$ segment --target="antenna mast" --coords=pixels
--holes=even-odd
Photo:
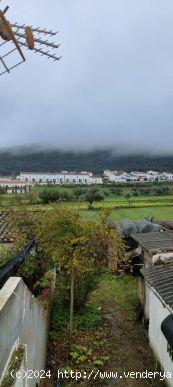
[[[44,29],[39,27],[35,28],[34,27],[25,25],[26,24],[21,25],[17,23],[11,23],[5,16],[9,9],[9,6],[6,6],[4,10],[0,10],[0,62],[3,68],[2,71],[0,69],[0,75],[11,72],[10,71],[14,68],[26,61],[25,54],[24,56],[23,49],[25,48],[55,61],[59,61],[62,57],[57,56],[56,51],[54,52],[52,51],[58,49],[60,45],[50,40],[57,35],[58,31],[49,30],[45,28]],[[13,54],[17,54],[17,59],[15,55],[15,62],[8,64],[8,59],[12,59]]]

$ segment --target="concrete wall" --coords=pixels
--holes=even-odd
[[[143,276],[139,277],[138,295],[142,306],[143,308],[144,314],[146,319],[148,320],[149,318],[149,289],[145,280]]]
[[[149,341],[157,359],[158,359],[161,365],[166,373],[172,373],[172,379],[167,378],[166,381],[169,386],[173,387],[173,363],[167,351],[167,342],[161,330],[161,324],[164,319],[171,313],[162,303],[157,296],[152,290],[148,288],[149,308]]]
[[[0,385],[13,351],[19,343],[26,345],[26,355],[25,370],[40,370],[45,368],[46,351],[47,341],[48,313],[42,307],[38,300],[31,293],[21,278],[15,277],[11,277],[0,291]],[[39,379],[30,379],[25,382],[24,386],[35,386]],[[15,384],[18,386],[22,384]]]

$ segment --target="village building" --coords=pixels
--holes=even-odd
[[[169,182],[173,181],[173,174],[168,172],[164,172],[160,173],[156,171],[151,171],[144,172],[132,171],[129,173],[122,171],[115,171],[105,170],[104,172],[104,176],[109,182],[120,183],[126,183],[130,182],[135,183],[141,183],[158,181],[161,182]]]
[[[90,172],[87,172],[83,171],[79,173],[74,172],[62,171],[59,173],[52,173],[30,172],[21,172],[20,175],[20,179],[30,183],[33,184],[45,185],[46,184],[60,184],[58,185],[67,184],[79,184],[84,185],[99,184],[103,184],[103,180],[101,177],[95,176]]]
[[[146,179],[146,174],[141,172],[131,172],[128,176],[128,181],[133,182],[139,182],[139,181],[141,182],[146,181],[147,177]]]
[[[173,181],[173,174],[171,173],[164,172],[158,175],[158,181],[162,182],[166,181],[170,182]]]
[[[157,362],[160,364],[161,368],[168,377],[164,380],[169,386],[173,387],[173,279],[173,259],[163,264],[148,267],[141,270],[142,278],[145,285],[145,293],[140,295],[141,303],[142,303],[145,316],[148,322],[148,329],[149,343],[154,353]]]
[[[146,268],[151,266],[161,261],[165,260],[165,261],[171,257],[171,255],[173,259],[173,231],[156,231],[152,232],[134,234],[131,234],[131,238],[135,243],[134,248],[138,248],[138,253],[140,250],[140,261],[142,265]]]
[[[156,171],[154,171],[150,170],[146,172],[146,178],[148,182],[151,182],[158,181],[159,173]]]
[[[90,184],[102,185],[103,183],[103,178],[99,176],[93,175],[92,176],[90,180]]]
[[[104,178],[105,178],[110,181],[108,182],[121,183],[125,183],[127,182],[128,174],[126,172],[120,171],[113,171],[105,170],[104,173]]]
[[[8,179],[2,179],[1,177],[0,182],[0,190],[1,192],[10,193],[15,193],[13,194],[20,193],[26,193],[29,189],[29,184],[24,180],[14,179],[16,180]]]

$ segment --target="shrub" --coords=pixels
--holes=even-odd
[[[122,195],[123,194],[123,190],[121,188],[117,187],[118,188],[112,187],[111,186],[110,191],[111,193],[117,195]]]
[[[72,194],[68,191],[61,191],[59,194],[59,199],[62,201],[72,201],[74,197],[73,198],[73,194]]]
[[[74,306],[75,310],[80,310],[81,306],[83,306],[87,300],[89,293],[97,287],[98,281],[98,273],[97,276],[95,271],[88,271],[87,273],[83,273],[80,277],[77,277],[75,282],[74,299]]]
[[[86,194],[87,191],[86,188],[78,187],[77,186],[74,190],[74,195],[77,200],[79,200],[82,196]]]
[[[100,313],[98,309],[87,305],[81,309],[80,313],[76,314],[74,318],[74,320],[76,328],[83,329],[94,329],[101,325],[101,321],[102,321]]]
[[[59,190],[52,188],[47,188],[43,189],[40,193],[39,196],[42,202],[42,203],[47,204],[51,202],[56,202],[60,199],[60,195]]]

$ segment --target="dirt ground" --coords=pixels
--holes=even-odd
[[[119,310],[113,306],[111,310],[106,310],[105,318],[109,319],[110,324],[112,325],[112,329],[110,339],[112,343],[111,354],[111,359],[106,367],[109,372],[117,372],[119,376],[116,380],[112,379],[111,382],[105,380],[104,385],[110,386],[117,385],[121,387],[128,386],[128,387],[141,386],[153,386],[158,387],[165,385],[158,378],[149,380],[150,379],[145,379],[145,373],[143,374],[144,378],[142,379],[139,377],[131,379],[122,377],[125,372],[127,377],[128,372],[143,372],[148,371],[155,372],[155,362],[149,347],[147,337],[141,324],[136,322],[127,320],[128,316],[127,313]]]
[[[97,377],[93,379],[97,372],[95,368],[91,378],[70,383],[66,383],[68,387],[79,385],[83,387],[106,386],[131,387],[150,386],[158,387],[166,385],[160,379],[160,377],[150,379],[146,378],[146,373],[143,374],[143,378],[141,378],[139,373],[156,371],[156,367],[154,359],[149,347],[147,334],[141,322],[136,321],[135,309],[138,302],[137,291],[137,280],[129,276],[118,278],[109,274],[106,274],[102,276],[98,289],[92,293],[89,303],[93,306],[101,309],[101,313],[103,321],[103,329],[106,329],[106,335],[104,339],[104,346],[108,345],[109,358],[102,367],[96,367],[101,370],[101,378]],[[97,332],[92,332],[89,338],[91,347],[94,340],[94,335],[97,336]],[[53,351],[61,351],[61,340],[55,346]],[[58,354],[53,355],[55,366],[58,370]],[[59,382],[51,385],[61,387],[65,383]],[[129,372],[138,372],[138,377],[133,373],[130,379]],[[100,339],[100,351],[103,352],[103,346]],[[112,371],[116,377],[111,378],[110,374]],[[87,332],[87,337],[91,333]],[[87,375],[90,373],[88,369]],[[105,371],[108,373],[106,377]],[[70,368],[73,365],[69,364]],[[88,341],[86,345],[88,346]]]

